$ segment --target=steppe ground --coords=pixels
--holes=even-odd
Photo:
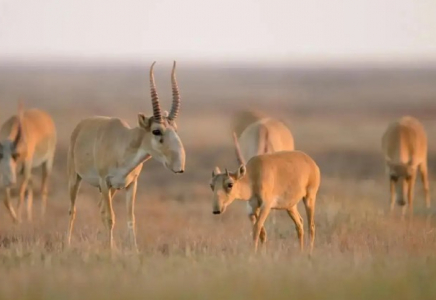
[[[140,177],[136,209],[139,255],[130,251],[127,237],[124,192],[119,192],[114,201],[116,215],[115,236],[118,251],[113,257],[106,249],[104,231],[97,205],[98,191],[84,183],[79,194],[76,223],[71,250],[62,249],[67,226],[69,203],[66,176],[66,153],[71,132],[78,121],[91,115],[111,115],[123,118],[135,127],[138,112],[151,113],[148,80],[148,65],[101,66],[46,64],[28,66],[5,64],[0,67],[0,120],[15,112],[17,99],[23,99],[27,107],[39,107],[51,113],[57,125],[59,139],[46,220],[39,219],[39,189],[35,195],[35,222],[13,225],[4,207],[0,211],[0,299],[398,299],[436,299],[436,68],[405,67],[325,68],[259,68],[243,66],[194,66],[180,62],[177,70],[183,105],[177,125],[187,153],[186,173],[176,176],[154,161],[147,162]],[[223,216],[212,215],[211,194],[208,183],[214,165],[231,169],[236,167],[229,124],[234,110],[254,106],[284,120],[294,133],[297,148],[310,154],[320,166],[322,178],[316,209],[317,233],[313,258],[299,254],[294,225],[285,212],[277,212],[276,226],[268,219],[269,240],[265,254],[254,256],[251,252],[250,226],[243,203],[235,203]],[[385,215],[388,204],[388,184],[380,148],[381,136],[388,122],[408,113],[422,120],[429,135],[429,165],[433,205],[429,213],[425,210],[421,182],[416,183],[414,223],[409,223]],[[168,110],[170,106],[170,62],[156,64],[156,77],[162,104]],[[298,206],[304,219],[307,234],[306,218],[303,207]],[[35,170],[37,183],[40,177],[40,170]]]

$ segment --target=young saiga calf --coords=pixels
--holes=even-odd
[[[417,170],[419,170],[423,184],[427,209],[430,208],[430,200],[429,185],[427,163],[427,138],[425,130],[422,124],[416,119],[409,116],[405,116],[398,120],[390,123],[382,138],[382,147],[388,172],[390,179],[390,210],[393,211],[395,199],[398,205],[403,206],[403,218],[407,208],[405,199],[407,198],[409,216],[413,216],[413,196],[416,179]]]
[[[42,167],[41,204],[41,214],[45,215],[48,191],[48,179],[51,172],[52,168],[56,145],[56,131],[54,123],[50,115],[43,111],[38,109],[31,109],[24,111],[22,103],[20,103],[18,114],[11,117],[4,122],[0,130],[0,169],[3,180],[3,185],[5,189],[5,197],[4,202],[14,222],[21,222],[22,203],[27,197],[27,215],[28,221],[32,221],[33,186],[32,188],[32,169]],[[17,171],[23,178],[19,186],[19,200],[16,214],[10,202],[10,191],[17,181]]]
[[[300,245],[300,250],[303,251],[304,239],[303,221],[297,209],[297,204],[303,199],[307,215],[310,235],[310,253],[313,249],[315,234],[314,214],[316,197],[320,183],[320,171],[316,163],[306,154],[300,151],[283,151],[260,155],[252,157],[246,165],[240,151],[236,134],[233,135],[239,167],[235,172],[226,171],[222,173],[217,166],[212,173],[210,185],[213,192],[213,214],[221,214],[235,200],[247,201],[250,210],[249,217],[253,225],[254,252],[257,252],[259,237],[262,243],[266,243],[266,232],[263,224],[272,209],[286,210],[295,224]]]
[[[100,206],[102,219],[107,228],[110,248],[114,249],[113,234],[115,216],[112,205],[112,200],[116,191],[120,189],[126,189],[126,200],[128,215],[128,228],[132,245],[137,251],[134,209],[137,186],[137,180],[144,162],[152,157],[158,160],[168,169],[175,173],[183,173],[185,166],[185,150],[177,131],[176,118],[179,112],[180,100],[175,74],[176,63],[174,62],[171,79],[172,83],[173,99],[170,114],[162,114],[156,89],[153,71],[154,62],[150,69],[150,80],[151,98],[153,109],[153,116],[147,117],[142,114],[138,114],[138,127],[130,128],[128,124],[119,118],[105,117],[94,117],[86,118],[77,125],[72,134],[68,154],[68,167],[69,189],[71,203],[70,210],[70,218],[68,230],[68,244],[71,244],[71,236],[76,213],[75,203],[80,184],[82,180],[99,189],[101,194]]]

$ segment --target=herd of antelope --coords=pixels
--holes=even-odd
[[[185,166],[185,149],[177,131],[176,121],[180,108],[180,97],[175,73],[176,67],[175,61],[171,72],[172,94],[172,104],[170,112],[161,110],[153,72],[154,62],[150,69],[150,85],[153,116],[138,115],[138,126],[133,128],[120,118],[97,116],[86,118],[79,122],[71,134],[67,157],[68,187],[70,199],[67,245],[70,245],[76,212],[76,199],[82,180],[99,189],[100,195],[99,205],[102,220],[106,228],[110,248],[114,249],[113,232],[115,221],[112,199],[118,190],[125,189],[128,218],[127,225],[132,246],[137,251],[134,206],[136,197],[137,181],[144,162],[153,157],[174,173],[183,173]],[[310,238],[310,253],[313,249],[315,233],[314,210],[321,177],[320,169],[310,156],[294,148],[294,139],[292,133],[284,123],[255,111],[241,111],[233,125],[233,137],[238,165],[235,170],[221,170],[216,166],[209,184],[213,192],[212,202],[213,214],[222,214],[234,200],[246,201],[250,220],[253,226],[254,249],[257,250],[259,242],[266,243],[265,221],[272,210],[286,210],[295,224],[301,251],[304,244],[303,220],[296,206],[302,199],[306,210]],[[32,169],[42,167],[41,200],[41,211],[43,215],[47,209],[48,179],[52,170],[57,138],[55,125],[49,114],[38,109],[24,109],[20,103],[18,113],[5,121],[0,130],[0,172],[4,189],[4,203],[13,221],[17,223],[21,222],[23,202],[27,202],[27,220],[32,221],[33,186]],[[426,204],[430,208],[430,200],[427,161],[427,139],[425,129],[417,119],[406,116],[389,124],[382,138],[382,148],[390,181],[390,211],[394,209],[395,200],[403,209],[403,217],[407,210],[412,216],[414,187],[418,170],[423,182]],[[17,183],[17,174],[22,176],[19,186],[19,199],[16,212],[11,203],[11,190]]]

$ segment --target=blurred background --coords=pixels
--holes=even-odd
[[[398,224],[384,223],[381,213],[388,205],[388,188],[381,151],[381,137],[388,123],[403,115],[413,115],[423,122],[429,137],[429,163],[431,183],[436,186],[436,32],[436,1],[391,0],[325,1],[269,0],[210,1],[92,0],[61,1],[49,0],[0,0],[0,121],[16,112],[18,99],[22,99],[27,107],[38,107],[51,113],[57,125],[59,140],[48,210],[54,217],[47,223],[11,228],[6,210],[0,209],[0,235],[10,237],[0,243],[7,248],[19,244],[23,248],[50,252],[60,248],[69,204],[66,177],[66,153],[71,132],[81,119],[95,114],[122,117],[132,126],[136,125],[138,112],[151,113],[148,74],[151,63],[156,60],[155,75],[162,106],[169,111],[171,101],[170,74],[173,60],[177,61],[177,75],[182,101],[181,114],[176,122],[188,156],[184,175],[173,175],[153,160],[147,161],[141,174],[137,200],[138,242],[141,249],[154,255],[181,254],[189,247],[193,253],[233,255],[241,244],[250,245],[246,233],[250,230],[243,205],[237,204],[220,218],[212,218],[208,180],[214,166],[234,168],[236,164],[233,151],[230,125],[235,111],[253,107],[284,121],[294,134],[296,148],[310,154],[320,166],[323,176],[318,202],[317,224],[320,228],[316,244],[320,252],[349,258],[355,264],[357,252],[363,265],[375,253],[392,257],[435,252],[436,236],[420,231],[417,240],[408,240]],[[84,183],[78,204],[75,243],[84,250],[102,237],[97,234],[102,227],[97,206],[98,191]],[[271,235],[272,247],[286,256],[296,250],[296,235],[286,214],[279,214],[285,220]],[[126,235],[124,201],[118,195],[115,202],[117,218],[117,237]],[[424,214],[421,183],[417,184],[415,204],[417,215]],[[76,277],[61,287],[54,284],[51,288],[73,288]],[[104,282],[89,279],[89,289],[96,282]],[[47,275],[54,282],[63,281]],[[336,272],[328,266],[326,273]]]

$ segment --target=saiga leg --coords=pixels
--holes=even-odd
[[[287,210],[288,213],[291,218],[295,224],[296,229],[299,242],[300,246],[300,251],[302,252],[304,248],[304,237],[303,220],[301,216],[298,211],[297,207],[296,205],[291,208],[292,209]]]
[[[112,193],[111,189],[107,186],[106,182],[102,181],[100,184],[101,193],[103,197],[102,202],[102,208],[104,209],[105,219],[105,224],[107,228],[108,232],[109,245],[110,245],[111,250],[114,250],[113,231],[113,230],[115,223],[115,216],[112,205]]]
[[[254,226],[258,218],[260,209],[259,208],[253,209],[252,207],[252,212],[248,215],[251,222],[253,226]],[[265,227],[263,226],[260,233],[260,240],[263,245],[265,243],[267,239],[267,235]]]
[[[409,218],[412,219],[413,217],[413,204],[414,188],[416,181],[416,173],[415,173],[407,180],[408,186],[407,196],[408,198],[408,202]]]
[[[395,185],[396,183],[394,179],[390,178],[390,212],[392,213],[394,209],[395,205],[395,201],[396,193]]]
[[[429,208],[431,207],[430,195],[429,186],[428,173],[427,164],[428,163],[424,162],[419,166],[420,175],[421,173],[421,178],[423,185],[425,197],[426,207]]]
[[[261,231],[264,226],[265,221],[271,210],[270,206],[264,204],[260,209],[259,216],[256,222],[253,227],[253,233],[254,249],[255,254],[257,251],[260,234]]]
[[[4,203],[9,213],[12,218],[14,223],[18,223],[20,222],[19,219],[18,219],[14,209],[11,204],[10,188],[8,187],[6,187],[4,191],[5,191],[5,194]]]
[[[67,240],[68,245],[72,244],[71,243],[71,239],[76,213],[76,200],[79,188],[82,180],[78,174],[74,174],[71,179],[70,177],[69,183],[70,205],[69,213],[70,217],[68,229]]]
[[[27,217],[29,222],[33,221],[32,220],[32,215],[33,197],[33,181],[31,177],[28,182],[27,188],[25,193],[25,197],[27,204]]]
[[[42,171],[41,192],[41,215],[44,216],[46,211],[48,192],[48,180],[52,170],[53,161],[52,157],[51,159],[43,163],[42,167]]]
[[[28,188],[29,183],[31,179],[31,160],[29,161],[25,161],[24,164],[23,168],[24,170],[23,179],[20,186],[19,191],[19,200],[17,210],[18,215],[18,219],[21,220],[22,207],[25,197],[26,192]],[[28,214],[28,218],[29,220],[29,216]]]
[[[313,250],[314,244],[316,227],[315,229],[314,215],[315,209],[316,194],[312,193],[309,191],[307,196],[303,199],[306,211],[309,230],[310,242],[310,253],[311,255]]]
[[[106,224],[106,212],[104,204],[103,206],[104,201],[104,197],[101,191],[101,189],[99,193],[100,197],[100,198],[98,203],[98,207],[100,208],[101,217],[101,221],[102,219],[103,224]],[[112,200],[117,191],[116,189],[110,189],[111,195]]]
[[[126,205],[128,217],[127,225],[130,237],[131,246],[133,247],[135,251],[138,251],[136,237],[136,233],[134,208],[135,204],[137,187],[137,178],[131,182],[126,188]]]

